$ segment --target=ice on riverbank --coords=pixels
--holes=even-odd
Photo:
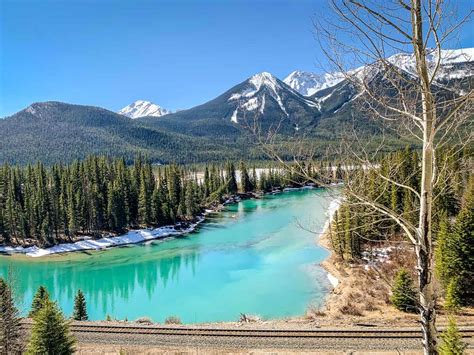
[[[200,216],[197,221],[186,228],[181,229],[176,226],[165,226],[153,229],[147,229],[133,230],[119,236],[112,236],[94,240],[89,237],[77,242],[71,243],[64,243],[48,248],[41,248],[34,246],[25,248],[21,247],[10,247],[0,246],[0,252],[11,254],[24,254],[30,257],[40,257],[49,255],[69,252],[73,252],[89,250],[98,250],[110,247],[141,243],[148,241],[171,236],[176,236],[192,232],[205,218]]]

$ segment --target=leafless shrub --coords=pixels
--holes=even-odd
[[[339,308],[339,312],[342,314],[347,315],[358,316],[362,316],[363,314],[359,307],[350,301],[347,301],[347,303]]]
[[[375,311],[379,309],[376,305],[372,300],[367,300],[364,305],[364,310],[369,311]]]
[[[153,324],[153,322],[150,318],[146,317],[141,317],[137,319],[136,318],[135,323],[142,324]]]
[[[326,315],[326,313],[320,308],[310,305],[307,310],[305,316],[306,319],[313,321],[319,318],[327,316]]]
[[[182,324],[182,322],[180,318],[176,316],[171,316],[167,318],[166,317],[165,324],[173,324],[177,325],[178,324]]]
[[[250,315],[242,313],[241,313],[239,318],[239,322],[243,323],[256,322],[260,321],[261,319],[259,316],[255,315]]]

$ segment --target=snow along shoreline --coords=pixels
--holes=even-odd
[[[328,218],[326,222],[322,232],[321,235],[322,236],[329,232],[330,224],[333,221],[335,214],[339,208],[341,203],[341,199],[339,198],[335,198],[330,202],[329,207],[327,212]],[[335,276],[329,272],[330,271],[323,267],[327,274],[328,279],[332,286],[335,288],[339,285],[339,279]],[[331,254],[334,251],[330,250]]]
[[[142,243],[147,241],[182,235],[194,231],[198,225],[205,220],[205,216],[199,216],[196,222],[191,224],[187,228],[177,229],[178,226],[165,226],[153,229],[146,229],[132,230],[122,235],[106,237],[95,240],[90,237],[86,237],[82,240],[72,243],[63,243],[47,248],[40,248],[36,246],[26,247],[16,247],[0,246],[0,252],[8,254],[24,254],[30,257],[41,257],[56,254],[92,250],[101,250],[113,247]]]
[[[179,236],[193,232],[201,223],[205,221],[205,216],[210,213],[218,212],[220,207],[213,209],[206,209],[202,215],[198,216],[196,222],[190,224],[185,228],[181,228],[182,223],[154,228],[132,230],[120,236],[112,236],[95,239],[86,236],[83,240],[71,243],[63,243],[47,248],[41,248],[37,246],[25,247],[20,246],[16,247],[6,246],[0,246],[0,253],[9,254],[21,254],[34,258],[66,253],[93,250],[104,250],[109,248],[133,244],[137,244],[149,241]],[[339,205],[338,199],[331,201],[327,214],[329,218],[324,227],[326,231],[333,216]],[[311,189],[315,186],[306,186],[298,188],[286,188],[273,191],[268,194],[271,194],[306,189]],[[233,203],[237,203],[241,201],[240,196],[232,196],[219,206],[224,206]],[[328,277],[332,285],[335,287],[334,282],[339,281],[333,276],[328,273]]]

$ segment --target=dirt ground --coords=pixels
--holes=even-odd
[[[401,242],[390,252],[388,258],[380,262],[375,262],[369,267],[367,263],[343,263],[333,252],[320,266],[340,281],[327,298],[324,309],[320,310],[308,310],[307,316],[325,325],[349,325],[355,323],[364,323],[390,327],[418,325],[418,314],[412,314],[399,311],[392,306],[389,299],[391,284],[395,273],[401,266],[412,271],[414,278],[415,262],[415,257],[412,249],[408,244]],[[474,325],[474,308],[466,308],[457,317],[458,324]],[[320,245],[331,251],[330,239],[326,233],[316,239]],[[439,306],[437,322],[441,326],[447,324],[447,315]],[[439,294],[439,285],[434,287]]]

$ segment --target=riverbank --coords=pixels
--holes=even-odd
[[[124,234],[117,236],[110,235],[99,239],[95,239],[89,236],[82,237],[80,240],[73,242],[60,243],[51,247],[43,248],[36,246],[0,246],[0,253],[11,255],[24,255],[28,257],[42,257],[65,253],[102,250],[110,248],[142,243],[154,240],[176,237],[190,233],[196,230],[201,223],[205,221],[207,215],[211,213],[217,213],[227,205],[239,202],[246,199],[259,198],[266,194],[274,194],[303,189],[311,189],[316,188],[312,185],[295,188],[293,187],[278,188],[266,193],[250,192],[252,193],[241,193],[227,197],[222,203],[205,208],[203,213],[197,216],[193,222],[179,222],[174,225],[163,226],[156,228],[148,228],[131,230]]]
[[[354,323],[361,322],[372,324],[381,324],[393,326],[401,324],[412,324],[418,322],[418,314],[406,313],[396,310],[392,305],[389,298],[390,294],[390,282],[393,278],[396,271],[402,267],[409,269],[415,268],[414,262],[415,257],[408,244],[400,244],[396,247],[389,245],[377,245],[368,247],[360,261],[354,262],[343,261],[334,253],[329,232],[329,226],[332,216],[331,216],[323,232],[316,240],[319,245],[330,251],[330,256],[319,264],[328,273],[328,277],[333,287],[325,302],[324,308],[315,312],[308,311],[314,317],[323,316],[333,320],[344,319],[344,322]]]
[[[367,257],[360,262],[351,263],[340,259],[334,252],[331,243],[328,225],[318,239],[317,243],[331,252],[329,257],[319,264],[328,273],[328,277],[334,289],[329,293],[325,301],[324,308],[313,314],[317,317],[323,316],[332,320],[344,319],[344,322],[362,322],[372,324],[396,325],[401,323],[412,324],[417,322],[419,315],[400,312],[391,305],[389,298],[390,288],[389,281],[393,275],[393,270],[402,266],[411,267],[410,253],[403,253],[400,248],[382,247],[373,249],[371,257]],[[308,314],[311,316],[311,309]]]

